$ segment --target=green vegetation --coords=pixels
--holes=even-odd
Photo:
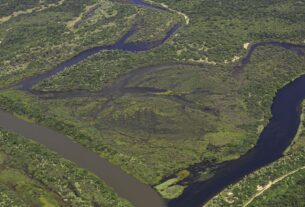
[[[92,174],[82,169],[77,168],[74,164],[61,158],[43,147],[31,141],[28,141],[18,135],[7,132],[1,129],[0,134],[0,205],[4,207],[19,206],[39,206],[46,207],[69,206],[89,206],[113,206],[122,207],[131,206],[128,202],[118,198],[105,184]]]
[[[283,158],[247,176],[237,183],[228,187],[217,196],[208,202],[207,207],[230,206],[234,207],[243,206],[254,207],[256,206],[265,207],[281,206],[279,207],[294,206],[304,206],[304,192],[305,188],[304,184],[305,180],[305,149],[304,145],[305,133],[304,129],[305,121],[302,120],[300,133],[298,139],[293,144]],[[303,115],[305,111],[305,107],[303,107]]]
[[[0,18],[3,17],[8,16],[15,12],[18,12],[26,10],[35,8],[39,6],[46,6],[50,4],[55,4],[59,3],[59,0],[30,0],[26,1],[14,0],[2,0],[0,6]]]
[[[176,184],[180,181],[181,181],[189,176],[190,174],[191,173],[186,170],[185,170],[178,172],[175,178],[170,179],[156,186],[155,187],[156,189],[164,198],[168,199],[172,199],[177,197],[183,192],[184,188],[184,186],[178,185]]]
[[[113,43],[127,31],[133,23],[144,21],[139,31],[128,41],[154,40],[163,36],[170,26],[177,22],[184,22],[183,17],[174,12],[163,12],[144,8],[136,7],[121,1],[98,0],[83,1],[76,3],[70,0],[65,0],[63,4],[43,10],[17,16],[4,23],[0,24],[0,63],[2,69],[0,75],[2,86],[6,86],[23,78],[44,70],[48,70],[55,65],[82,50],[95,46]],[[190,4],[183,2],[165,2],[170,8],[183,12],[190,17],[190,23],[182,28],[172,41],[168,42],[162,51],[162,56],[181,61],[189,61],[204,62],[207,58],[211,61],[222,62],[226,60],[231,61],[235,56],[239,57],[245,53],[243,46],[245,43],[271,40],[290,41],[298,43],[303,42],[304,25],[303,16],[304,4],[299,1],[289,1],[273,2],[259,1],[253,2],[237,1],[233,5],[226,1],[207,1],[194,1]],[[3,7],[8,13],[3,15],[10,15],[8,7],[18,11],[37,6],[37,4],[46,4],[53,3],[57,5],[58,1],[34,1],[30,4],[26,1],[11,1]],[[126,64],[125,60],[122,65]]]
[[[303,206],[304,204],[304,169],[304,148],[296,152],[290,154],[272,164],[257,171],[247,176],[242,180],[236,184],[230,186],[210,201],[206,206],[210,207],[227,206],[263,206]]]
[[[265,1],[261,0],[254,1],[250,0],[238,0],[234,1],[216,0],[195,0],[191,2],[185,1],[159,0],[154,0],[154,2],[163,3],[176,10],[182,12],[190,18],[190,23],[181,29],[179,33],[174,39],[174,45],[175,51],[179,51],[179,59],[184,60],[188,60],[192,59],[197,61],[204,60],[207,58],[211,61],[222,62],[226,60],[231,61],[235,56],[239,57],[245,54],[244,44],[265,41],[281,41],[288,42],[303,43],[304,39],[304,15],[305,1],[287,0],[282,1],[274,0]]]
[[[186,186],[177,184],[191,175],[181,177],[177,176],[160,184],[163,177],[174,175],[193,164],[206,161],[215,165],[227,160],[235,159],[253,147],[262,129],[269,119],[272,100],[277,90],[293,79],[304,73],[304,59],[293,51],[271,46],[259,47],[254,53],[249,64],[240,71],[235,70],[239,60],[246,52],[247,43],[266,41],[281,41],[299,43],[304,42],[304,2],[295,0],[291,1],[262,1],[238,0],[233,2],[222,0],[193,0],[192,2],[163,0],[154,2],[157,6],[164,2],[169,8],[166,12],[133,6],[125,1],[96,0],[82,1],[65,0],[62,4],[42,10],[37,10],[16,16],[0,24],[0,86],[4,88],[25,78],[50,69],[56,65],[83,50],[98,45],[110,45],[120,38],[132,25],[137,24],[139,29],[127,42],[151,41],[161,39],[173,24],[180,23],[184,24],[171,39],[161,46],[149,51],[137,53],[118,51],[106,51],[89,58],[34,86],[35,91],[56,92],[85,91],[98,92],[110,86],[119,78],[138,68],[156,64],[173,63],[145,73],[140,73],[129,79],[126,87],[143,87],[167,89],[161,93],[121,93],[114,97],[105,96],[88,98],[46,99],[12,89],[0,92],[0,107],[30,121],[36,122],[60,131],[114,163],[120,166],[129,173],[144,182],[155,186],[165,198],[176,198]],[[24,8],[15,7],[9,12],[0,15],[5,16],[17,11],[39,6],[42,2],[37,2],[29,7],[24,4]],[[212,175],[212,170],[207,168],[193,182],[206,179]],[[14,193],[7,193],[8,198]]]
[[[147,66],[149,64],[153,64],[154,62],[163,63],[168,62],[170,57],[166,56],[163,56],[159,49],[155,50],[156,51],[147,52],[147,57],[132,53],[123,53],[119,51],[106,51],[89,58],[85,60],[78,64],[68,68],[59,74],[55,76],[45,80],[33,87],[36,90],[51,91],[75,91],[79,90],[90,91],[99,91],[104,88],[110,85],[116,78],[133,70],[139,67]]]
[[[85,0],[78,1],[77,3],[72,0],[64,0],[62,4],[55,4],[52,6],[23,13],[21,12],[20,15],[16,15],[4,22],[0,21],[0,88],[6,87],[34,74],[44,71],[49,70],[61,62],[75,55],[81,51],[96,46],[114,44],[124,34],[130,29],[131,25],[136,23],[140,24],[141,19],[146,19],[144,25],[148,24],[147,21],[149,21],[153,16],[160,16],[161,19],[168,19],[168,21],[164,21],[164,25],[158,27],[159,29],[151,33],[151,38],[161,38],[163,34],[159,34],[160,31],[166,31],[172,23],[174,17],[171,17],[173,15],[165,13],[161,15],[157,11],[151,12],[146,12],[147,9],[107,0],[91,0],[86,2]],[[36,4],[27,4],[28,1],[12,1],[12,5],[9,4],[4,4],[15,9],[14,12],[18,12],[19,9],[26,9],[26,5],[35,7]],[[14,4],[23,5],[25,8],[20,8]],[[42,4],[43,1],[37,1],[36,3],[39,4],[39,2]],[[134,41],[137,41],[138,38],[135,38]]]
[[[114,163],[118,164],[128,172],[145,182],[153,185],[158,184],[163,177],[173,174],[205,159],[215,164],[238,157],[254,145],[260,132],[259,128],[265,125],[270,116],[270,107],[276,90],[303,73],[304,58],[291,51],[276,47],[261,47],[254,52],[250,63],[237,75],[233,76],[233,64],[193,66],[189,65],[165,66],[133,77],[126,87],[151,87],[168,89],[168,93],[123,94],[115,99],[107,101],[107,97],[93,98],[80,98],[52,100],[38,98],[21,92],[9,91],[0,93],[0,101],[2,108],[45,125],[61,131],[76,141],[97,152]],[[98,71],[98,63],[109,59],[109,64],[113,61],[111,55],[132,60],[137,64],[137,59],[133,53],[126,53],[125,57],[119,53],[113,52],[106,52],[81,63],[80,65],[92,64],[86,73]],[[200,179],[205,179],[212,175],[209,169],[205,169]],[[175,185],[168,185],[175,194],[177,189]],[[179,96],[188,100],[184,102],[174,97]],[[69,77],[76,77],[77,74],[70,74]],[[58,84],[65,83],[59,80]],[[167,159],[174,156],[174,159]],[[119,68],[123,66],[113,66]]]

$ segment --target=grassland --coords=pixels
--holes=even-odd
[[[81,207],[90,206],[113,206],[122,207],[131,206],[128,202],[117,197],[105,184],[92,174],[63,159],[41,146],[20,136],[8,132],[1,129],[0,134],[0,205],[4,207],[10,207],[14,206],[18,207],[35,206],[49,207],[70,206]]]
[[[58,63],[84,49],[99,45],[112,44],[120,37],[135,23],[140,24],[140,30],[127,41],[132,42],[148,41],[160,39],[172,25],[179,22],[183,24],[182,28],[165,44],[150,51],[135,53],[119,51],[109,51],[98,54],[34,86],[35,91],[56,92],[83,91],[98,92],[112,85],[118,78],[138,68],[156,64],[173,63],[150,72],[136,76],[129,81],[127,87],[149,87],[167,89],[165,93],[125,93],[113,99],[106,97],[90,97],[63,99],[41,99],[31,94],[15,90],[8,90],[0,92],[0,107],[28,120],[34,121],[62,132],[121,167],[129,173],[146,183],[153,185],[167,198],[177,197],[185,186],[176,184],[192,175],[179,176],[179,172],[193,164],[206,161],[216,165],[224,161],[237,158],[254,146],[261,131],[270,117],[270,107],[276,91],[288,82],[304,73],[304,58],[294,51],[268,46],[256,49],[249,64],[236,73],[236,67],[239,63],[239,58],[246,53],[245,43],[251,43],[265,41],[279,41],[304,43],[304,3],[299,1],[234,1],[234,3],[222,0],[193,1],[189,3],[181,1],[156,1],[155,4],[165,3],[171,9],[167,11],[157,11],[133,6],[124,1],[85,1],[77,4],[67,0],[61,5],[38,12],[30,13],[15,17],[0,25],[0,79],[1,87],[6,87],[34,74],[50,69]],[[212,173],[211,169],[205,169],[188,182],[206,179]],[[188,25],[183,16],[174,11],[181,12],[189,17]],[[174,180],[162,180],[170,175],[174,175]]]

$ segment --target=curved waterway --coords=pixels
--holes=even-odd
[[[19,84],[20,89],[25,90],[31,90],[32,86],[43,80],[51,77],[57,74],[65,69],[74,65],[94,55],[103,51],[115,50],[119,50],[131,52],[137,52],[148,51],[161,45],[165,43],[182,25],[178,23],[173,26],[166,34],[162,39],[157,40],[149,42],[139,43],[126,43],[129,37],[131,37],[138,29],[138,25],[133,25],[131,29],[120,39],[116,43],[112,45],[106,46],[100,46],[88,49],[67,60],[51,70],[41,74],[39,74],[30,78],[26,79]]]
[[[0,125],[1,127],[10,131],[15,132],[46,146],[46,147],[60,155],[64,158],[76,163],[78,166],[88,170],[98,176],[120,196],[126,199],[136,207],[164,207],[166,206],[164,201],[157,192],[148,185],[142,183],[125,172],[121,168],[110,163],[95,153],[78,144],[73,142],[67,137],[59,133],[47,128],[21,120],[0,109]],[[117,50],[132,52],[136,52],[147,51],[157,47],[164,43],[180,28],[181,24],[177,23],[167,32],[163,38],[149,42],[135,43],[128,43],[126,42],[132,35],[138,31],[139,25],[135,24],[128,32],[113,45],[105,46],[100,46],[88,49],[80,53],[68,60],[60,64],[51,70],[26,79],[17,85],[18,89],[34,93],[32,90],[33,85],[45,79],[52,77],[65,69],[78,63],[102,51]],[[134,5],[159,10],[166,10],[163,8],[146,3],[141,0],[130,0]],[[157,91],[154,89],[148,89],[146,90]],[[138,89],[130,89],[134,90]]]
[[[193,207],[200,206],[227,186],[239,180],[246,175],[280,158],[285,150],[290,144],[297,131],[300,121],[301,103],[305,96],[305,75],[288,84],[277,93],[272,106],[272,117],[260,136],[259,140],[256,146],[243,156],[238,159],[224,163],[215,171],[215,175],[209,180],[202,182],[198,182],[190,185],[179,198],[169,201],[168,205],[171,207]],[[98,176],[117,193],[122,197],[128,199],[135,207],[160,207],[165,206],[163,199],[149,186],[143,184],[96,154],[78,144],[74,143],[68,138],[50,129],[34,124],[23,121],[5,112],[0,110],[0,126],[8,130],[16,132],[36,141],[46,146],[65,158],[94,173]],[[155,41],[142,43],[126,43],[126,40],[137,31],[138,26],[134,25],[126,35],[125,35],[113,45],[92,48],[82,52],[47,72],[32,77],[23,81],[18,85],[19,89],[33,93],[35,95],[42,95],[38,92],[32,91],[32,87],[39,82],[57,74],[66,68],[76,64],[85,59],[99,52],[109,50],[121,50],[133,52],[147,51],[156,47],[162,44],[170,38],[179,28],[181,24],[175,24],[163,38]],[[164,67],[164,64],[145,68],[141,68],[131,72],[118,80],[104,92],[96,93],[76,92],[69,96],[66,92],[59,95],[62,98],[68,97],[89,96],[98,96],[102,95],[111,96],[115,93],[140,92],[153,92],[167,90],[165,89],[143,88],[124,88],[130,79],[139,74],[151,71],[159,67]],[[259,43],[252,45],[247,54],[242,60],[237,70],[242,70],[243,66],[249,63],[254,50],[259,47],[268,45],[277,46],[296,52],[300,55],[305,55],[300,49],[304,49],[305,46],[274,42],[267,43]],[[137,5],[161,10],[161,8],[145,3],[140,0],[131,0],[131,2]]]
[[[282,156],[284,152],[290,144],[296,133],[300,122],[300,105],[305,96],[305,75],[284,86],[276,95],[272,107],[272,117],[260,136],[256,146],[243,156],[236,160],[223,163],[215,172],[215,175],[209,180],[192,184],[187,188],[181,196],[168,202],[168,206],[173,207],[194,207],[201,206],[227,186],[236,182],[246,175],[276,160]],[[161,64],[147,67],[139,68],[119,78],[108,88],[100,92],[94,93],[78,92],[70,94],[67,92],[57,94],[61,98],[65,98],[81,96],[104,96],[109,97],[121,95],[130,92],[130,88],[126,88],[130,80],[139,75],[153,71],[163,67],[167,67],[180,64]],[[252,45],[248,52],[237,67],[240,71],[245,65],[250,63],[252,54],[257,48],[267,46],[274,46],[281,47],[294,52],[299,55],[305,55],[301,49],[305,49],[305,46],[287,43],[271,42],[265,42]],[[29,79],[24,81],[28,87],[22,87],[22,89],[33,93],[31,87],[40,81],[51,76],[42,74],[38,79]],[[161,91],[166,89],[143,88],[131,89],[131,91],[137,91],[145,93],[150,92]],[[157,207],[160,205],[153,202],[152,206]],[[147,193],[143,191],[139,196]],[[36,95],[41,95],[38,91]],[[136,191],[136,188],[131,191]],[[147,203],[145,206],[149,206]]]
[[[195,183],[190,185],[179,198],[170,201],[168,205],[170,207],[197,207],[201,206],[227,186],[238,181],[250,173],[277,160],[278,159],[283,156],[284,151],[288,148],[296,134],[300,124],[301,104],[305,97],[305,75],[303,75],[291,82],[278,91],[273,101],[272,108],[272,117],[269,121],[268,125],[263,130],[255,147],[251,149],[248,153],[235,160],[223,163],[215,172],[214,176],[209,180]],[[276,46],[291,50],[295,52],[299,55],[305,55],[300,49],[305,49],[305,46],[286,43],[271,42],[267,43],[259,43],[255,44],[251,47],[241,63],[240,68],[249,63],[252,54],[257,47],[270,46]]]

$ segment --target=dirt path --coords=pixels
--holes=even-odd
[[[2,17],[0,19],[0,24],[1,24],[10,20],[11,18],[21,16],[19,15],[29,14],[35,11],[35,12],[39,12],[50,8],[59,6],[63,4],[65,0],[61,0],[58,4],[55,4],[53,3],[46,6],[44,6],[44,5],[32,8],[26,10],[13,12],[11,15]]]
[[[184,17],[186,25],[188,25],[190,21],[190,18],[184,13],[177,10],[171,8],[167,5],[164,3],[159,4],[163,7],[162,8],[166,9],[167,10],[178,14]],[[147,2],[149,2],[154,5],[154,4],[158,4],[155,2],[150,0]]]
[[[255,198],[259,197],[261,195],[266,191],[272,187],[274,185],[283,180],[289,176],[294,174],[301,170],[305,169],[305,166],[301,167],[288,173],[287,173],[284,175],[272,181],[268,181],[270,182],[266,185],[262,187],[260,186],[258,186],[258,192],[251,197],[250,200],[249,200],[242,206],[245,207],[246,207],[253,202]]]

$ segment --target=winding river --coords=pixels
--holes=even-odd
[[[285,150],[290,144],[297,131],[300,121],[301,103],[305,96],[305,74],[279,90],[274,99],[272,107],[272,117],[267,125],[261,134],[256,146],[243,156],[238,159],[224,163],[216,171],[214,176],[209,180],[202,182],[198,182],[190,185],[179,198],[169,201],[167,206],[174,207],[194,207],[201,206],[228,185],[238,181],[244,176],[280,158]],[[117,193],[122,197],[128,199],[135,207],[159,207],[166,206],[164,201],[151,187],[140,182],[120,169],[98,155],[80,145],[73,142],[68,138],[59,133],[47,128],[21,120],[5,112],[0,110],[0,126],[8,130],[15,132],[44,145],[65,158],[94,173],[98,176]],[[180,28],[181,24],[175,24],[162,39],[150,42],[142,43],[126,43],[126,40],[137,31],[137,25],[133,26],[126,35],[125,35],[113,45],[92,48],[82,52],[47,72],[34,76],[23,81],[18,86],[19,89],[39,96],[48,94],[32,91],[32,87],[39,82],[57,74],[70,66],[74,65],[87,58],[99,52],[107,50],[122,50],[132,52],[137,52],[150,50],[163,44]],[[127,88],[126,86],[129,80],[138,75],[146,73],[168,65],[155,65],[134,70],[114,82],[112,86],[98,93],[77,92],[50,94],[55,98],[61,98],[85,96],[104,96],[112,98],[124,93],[135,93],[163,91],[167,89],[141,88]],[[270,45],[282,47],[296,52],[300,55],[304,55],[300,49],[305,49],[305,46],[285,43],[271,42],[253,44],[247,53],[236,70],[241,70],[243,66],[249,63],[251,56],[256,48]],[[138,0],[134,0],[131,2],[139,6],[144,6],[155,9],[162,9]],[[175,97],[181,101],[185,101],[180,98]]]
[[[226,162],[216,170],[214,176],[209,180],[195,183],[189,186],[179,198],[170,201],[168,207],[197,207],[201,206],[227,186],[236,182],[248,174],[275,161],[283,156],[284,151],[288,148],[296,134],[300,124],[301,104],[305,97],[305,75],[302,75],[279,90],[274,98],[272,106],[272,117],[260,136],[256,146],[238,159]],[[301,45],[296,45],[288,43],[268,42],[255,44],[250,48],[248,53],[242,61],[240,67],[242,68],[244,65],[249,63],[253,51],[259,47],[268,46],[276,46],[295,51],[300,55],[304,55],[300,49],[305,49],[305,46]]]
[[[166,206],[165,202],[155,190],[148,185],[142,183],[125,172],[121,168],[110,163],[95,153],[78,144],[71,141],[71,139],[59,133],[45,127],[23,121],[12,115],[0,109],[0,127],[16,133],[20,134],[41,144],[65,158],[77,164],[78,166],[88,170],[98,176],[120,196],[126,199],[136,207],[164,207]],[[138,31],[138,24],[133,25],[129,31],[113,45],[105,46],[100,46],[89,49],[82,52],[60,64],[51,70],[26,79],[13,88],[29,92],[35,94],[32,90],[32,86],[41,81],[57,74],[66,68],[74,65],[91,56],[103,51],[112,50],[121,50],[131,52],[136,52],[147,51],[157,47],[164,43],[182,26],[179,22],[169,30],[163,38],[149,42],[137,43],[125,43],[134,33]],[[146,7],[159,10],[165,10],[163,8],[146,3],[141,0],[134,0],[130,1],[137,6]],[[78,96],[82,94],[76,93],[75,96]],[[155,89],[150,90],[155,91]]]

